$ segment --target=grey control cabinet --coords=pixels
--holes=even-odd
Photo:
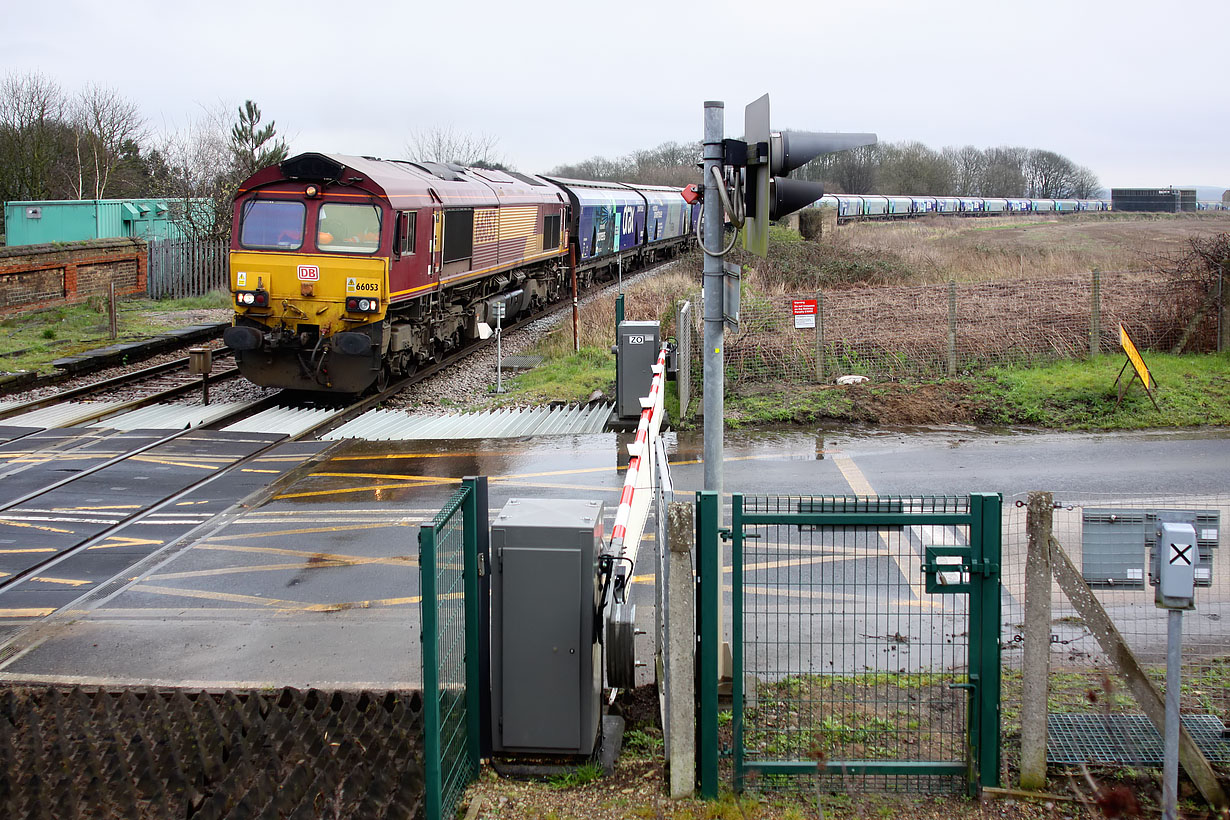
[[[1180,510],[1113,508],[1085,508],[1082,513],[1082,575],[1091,586],[1123,587],[1143,589],[1147,582],[1155,584],[1156,580],[1152,572],[1155,536],[1159,522],[1187,523],[1195,528],[1199,550],[1199,562],[1195,567],[1195,586],[1207,586],[1211,584],[1213,568],[1213,551],[1219,544],[1219,513],[1215,510]]]
[[[492,745],[493,751],[591,755],[600,725],[602,674],[601,653],[594,621],[600,593],[597,577],[597,559],[603,544],[603,503],[599,501],[547,499],[510,499],[491,526],[492,594]]]
[[[653,376],[651,369],[656,362],[660,349],[660,323],[655,321],[624,321],[618,325],[616,345],[616,414],[621,419],[638,418],[641,414],[640,398],[648,396]]]

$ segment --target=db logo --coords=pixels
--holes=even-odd
[[[300,265],[298,268],[298,279],[302,281],[317,281],[320,279],[318,266],[312,265]]]

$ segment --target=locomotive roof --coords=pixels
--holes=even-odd
[[[351,186],[387,198],[394,207],[417,207],[431,203],[433,195],[445,206],[470,207],[550,203],[565,201],[559,188],[543,180],[519,174],[440,163],[425,163],[312,152],[298,155],[256,173],[241,185],[237,196],[268,185],[294,180],[315,181],[325,185],[325,194],[329,194],[329,183]]]

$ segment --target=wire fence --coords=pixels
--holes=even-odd
[[[1208,307],[1208,282],[1154,272],[1093,272],[1055,278],[891,287],[876,286],[802,293],[763,293],[747,288],[742,295],[739,330],[727,332],[725,343],[726,380],[731,384],[780,381],[795,383],[830,382],[837,376],[855,374],[881,379],[936,378],[992,366],[1081,357],[1118,350],[1120,323],[1127,329],[1138,349],[1168,351],[1186,335],[1185,352],[1205,352],[1217,349],[1218,313]],[[796,300],[816,300],[814,327],[797,327],[791,304]]]
[[[1189,521],[1195,526],[1201,555],[1196,567],[1195,610],[1186,612],[1183,620],[1181,710],[1185,726],[1223,777],[1230,777],[1230,650],[1230,574],[1220,549],[1222,528],[1230,517],[1230,495],[1137,498],[1081,493],[1055,493],[1052,534],[1087,583],[1147,675],[1164,693],[1168,611],[1155,606],[1151,565],[1154,533],[1159,521]],[[1052,578],[1051,599],[1048,757],[1055,763],[1161,764],[1161,744],[1117,669],[1104,652],[1089,625]],[[1014,704],[1019,704],[1025,633],[1025,568],[1028,543],[1024,495],[1005,499],[1002,582],[1003,586],[1002,629],[1006,736],[1013,734]]]
[[[228,288],[228,246],[224,240],[181,240],[159,239],[148,242],[148,260],[147,293],[150,298],[155,299],[203,296],[215,290]]]

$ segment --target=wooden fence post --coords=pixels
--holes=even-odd
[[[948,325],[947,348],[947,374],[951,377],[956,375],[957,371],[956,344],[956,301],[957,293],[955,280],[950,280],[948,292]]]
[[[1101,316],[1100,293],[1100,271],[1095,267],[1092,272],[1091,308],[1090,323],[1090,357],[1100,356]]]
[[[1053,519],[1053,497],[1051,493],[1034,491],[1029,494],[1026,523],[1028,538],[1025,586],[1025,613],[1022,705],[1020,714],[1021,736],[1021,757],[1019,785],[1021,789],[1039,791],[1046,785],[1047,709],[1051,622],[1051,590],[1050,543]]]
[[[816,329],[816,377],[818,383],[824,383],[826,379],[826,369],[824,335],[824,293],[816,291],[817,308]]]

